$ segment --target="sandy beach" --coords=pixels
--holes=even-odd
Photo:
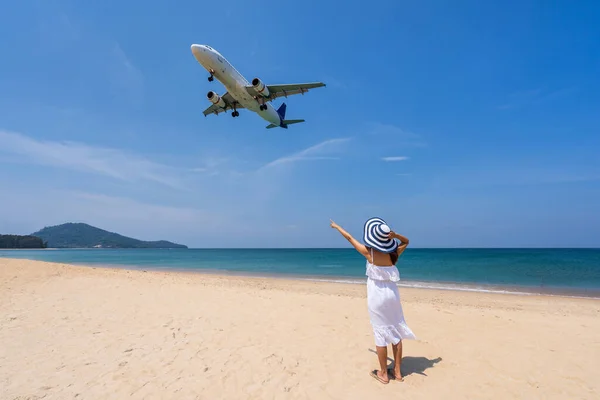
[[[470,399],[600,399],[599,363],[600,357],[600,301],[591,299],[492,294],[400,288],[406,317],[418,340],[404,342],[403,381],[382,385],[368,374],[378,366],[366,305],[366,287],[362,285],[197,274],[83,267],[24,260],[0,259],[0,399],[312,399]]]

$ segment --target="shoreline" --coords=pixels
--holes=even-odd
[[[247,271],[237,271],[221,269],[191,268],[180,268],[137,265],[93,263],[75,263],[43,261],[23,258],[16,258],[0,257],[0,259],[33,261],[84,267],[138,271],[151,271],[171,273],[197,274],[215,277],[229,277],[275,279],[280,280],[317,282],[350,285],[366,285],[367,279],[348,276],[324,275],[311,275],[276,273],[267,273]],[[401,288],[415,289],[497,294],[502,295],[531,296],[543,296],[563,298],[600,300],[600,289],[581,289],[550,287],[539,287],[519,285],[504,285],[466,282],[405,280],[401,279],[397,286]]]

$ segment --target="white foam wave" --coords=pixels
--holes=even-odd
[[[547,293],[531,291],[532,292],[514,289],[503,289],[495,287],[486,287],[471,285],[466,285],[446,283],[425,282],[413,281],[403,282],[398,284],[399,287],[424,289],[474,292],[482,293],[503,294],[531,296],[544,296],[589,299],[600,299],[600,297],[590,296],[582,296],[562,294]],[[298,278],[296,279],[309,281],[348,284],[366,284],[366,279],[347,279],[333,278],[329,279],[315,278]]]

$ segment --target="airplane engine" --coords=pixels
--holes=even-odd
[[[269,95],[269,91],[267,86],[258,78],[254,78],[252,81],[253,88],[261,95],[264,97],[268,97]]]
[[[207,98],[214,104],[219,106],[220,107],[225,108],[226,104],[224,100],[216,93],[212,91],[209,91],[207,94]]]

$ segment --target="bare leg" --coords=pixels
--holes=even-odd
[[[389,382],[389,378],[387,372],[387,346],[379,347],[381,346],[376,346],[377,354],[380,365],[380,369],[377,373],[377,375],[380,379],[381,380],[385,382]]]
[[[393,350],[394,354],[394,376],[396,380],[400,381],[404,380],[401,374],[402,351],[402,341],[401,341],[396,345],[392,345]]]

